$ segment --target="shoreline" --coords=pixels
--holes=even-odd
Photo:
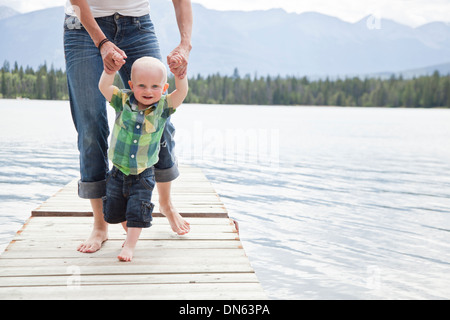
[[[304,108],[340,108],[347,109],[351,108],[358,109],[412,109],[435,110],[441,109],[444,110],[450,110],[450,107],[436,106],[438,107],[409,107],[401,106],[397,107],[393,106],[348,106],[326,105],[299,105],[295,104],[291,105],[271,104],[264,105],[256,104],[241,104],[219,103],[183,103],[183,105],[188,105],[211,106],[223,106],[260,107],[288,107],[297,108],[295,107]],[[19,97],[15,98],[1,98],[0,96],[0,101],[20,101],[53,102],[69,102],[69,100],[63,100],[33,99]]]

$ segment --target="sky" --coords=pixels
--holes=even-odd
[[[265,10],[273,8],[281,8],[288,12],[302,13],[303,12],[318,12],[339,18],[348,22],[355,22],[370,15],[380,18],[390,19],[410,26],[415,27],[434,21],[441,21],[450,23],[450,0],[306,0],[213,0],[191,0],[192,2],[201,4],[209,9],[222,10]],[[0,5],[5,5],[11,7],[20,12],[27,12],[44,8],[64,5],[66,0],[0,0]]]

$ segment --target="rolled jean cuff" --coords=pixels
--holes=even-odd
[[[179,172],[177,164],[175,164],[170,168],[165,169],[161,169],[155,168],[154,174],[155,172],[155,181],[158,182],[170,182],[174,180],[179,176]]]
[[[80,198],[87,199],[96,199],[104,197],[106,194],[106,180],[104,180],[93,182],[84,182],[80,180],[78,182],[78,194]]]

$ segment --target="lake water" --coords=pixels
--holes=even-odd
[[[177,130],[176,137],[179,162],[202,168],[225,204],[231,217],[239,221],[241,240],[260,281],[271,299],[450,299],[450,110],[314,107],[201,105],[183,105],[172,118]],[[78,153],[76,149],[76,135],[71,119],[68,101],[34,101],[0,100],[0,241],[1,251],[6,246],[34,208],[67,183],[78,176]]]

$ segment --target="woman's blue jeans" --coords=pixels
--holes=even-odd
[[[80,178],[78,191],[80,198],[93,199],[104,197],[106,193],[106,177],[109,167],[107,156],[109,129],[105,99],[98,89],[98,83],[103,70],[103,63],[100,53],[87,32],[76,17],[66,16],[64,24],[64,46],[70,103],[73,121],[78,134],[78,147],[80,154]],[[138,17],[127,17],[116,14],[111,16],[96,18],[97,22],[107,38],[127,54],[126,64],[118,71],[127,89],[133,62],[143,56],[151,56],[162,59],[153,24],[149,15]],[[155,166],[155,181],[160,182],[168,182],[174,180],[179,174],[174,153],[174,144],[173,135],[176,130],[168,118],[162,138],[159,156],[159,161]]]

